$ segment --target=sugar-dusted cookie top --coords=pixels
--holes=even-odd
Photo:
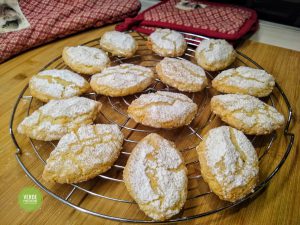
[[[65,47],[63,51],[62,57],[64,61],[70,68],[76,72],[84,74],[89,75],[102,71],[105,68],[110,65],[110,60],[106,54],[105,52],[100,49],[94,47],[82,46],[77,46],[73,47]]]
[[[187,195],[187,170],[181,155],[173,143],[163,138],[157,134],[153,133],[148,135],[139,142],[133,150],[126,165],[123,176],[126,186],[131,195],[139,205],[139,206],[147,215],[155,220],[163,221],[171,217],[179,212],[185,203]]]
[[[205,69],[209,71],[214,71],[221,70],[229,66],[234,61],[236,57],[236,53],[232,46],[226,41],[222,39],[210,39],[206,40],[202,40],[196,49],[195,57],[198,64]]]
[[[130,57],[134,55],[138,47],[138,46],[134,38],[129,34],[117,31],[109,31],[104,33],[100,40],[100,45],[102,49],[111,53],[114,55],[121,57],[126,57],[126,58]]]
[[[95,120],[98,113],[102,105],[101,103],[87,98],[81,97],[73,97],[68,99],[56,100],[52,100],[35,111],[31,115],[27,117],[19,124],[18,128],[18,132],[27,136],[34,139],[47,141],[54,140],[59,140],[62,136],[71,131],[78,129],[82,125],[91,124]]]
[[[255,186],[258,180],[258,174],[259,170],[257,153],[251,143],[242,132],[234,128],[227,126],[222,126],[210,130],[204,137],[204,139],[197,148],[201,169],[201,173],[204,179],[209,185],[212,191],[218,195],[221,199],[233,202],[243,197],[251,192]]]
[[[230,125],[242,131],[247,134],[252,134],[256,135],[267,134],[281,127],[284,123],[284,116],[280,113],[273,107],[252,96],[248,95],[234,94],[229,94],[225,95],[220,95],[214,96],[211,100],[211,107],[212,111],[220,117],[224,121]]]
[[[155,93],[144,94],[130,104],[128,108],[128,115],[136,121],[145,125],[154,127],[159,128],[175,128],[190,124],[196,114],[197,110],[197,106],[190,98],[183,94],[179,93],[175,93],[162,91],[159,91]]]
[[[156,53],[161,56],[166,57],[175,57],[183,55],[187,47],[187,44],[183,36],[183,35],[176,31],[168,29],[159,29],[159,28],[149,36],[147,46],[151,49]]]
[[[218,75],[214,79],[212,82],[212,86],[219,91],[226,93],[247,94],[258,97],[263,97],[269,95],[272,91],[275,84],[275,80],[273,76],[269,74],[264,70],[251,68],[249,67],[241,66],[241,67],[230,69],[223,71]]]
[[[158,76],[162,82],[168,85],[178,89],[181,91],[194,92],[201,91],[207,84],[207,79],[204,71],[201,67],[194,64],[189,61],[182,59],[170,58],[166,57],[156,65],[156,69]]]
[[[75,73],[68,70],[60,70],[55,69],[51,70],[45,70],[40,72],[32,77],[29,82],[29,88],[33,97],[36,97],[42,101],[47,102],[53,99],[60,99],[67,98],[80,95],[86,92],[90,87],[89,83],[85,79],[79,75]]]
[[[107,68],[102,72],[98,74],[93,75],[91,81],[91,86],[93,90],[99,94],[107,95],[114,97],[120,96],[124,96],[132,94],[143,91],[146,88],[152,83],[154,79],[154,75],[153,71],[149,68],[137,65],[131,64],[122,64],[117,66]]]
[[[66,183],[78,183],[92,178],[107,171],[111,167],[118,157],[122,147],[123,139],[123,135],[117,125],[103,124],[97,124],[95,125],[86,125],[82,126],[76,131],[72,131],[61,138],[56,147],[51,153],[49,158],[47,159],[45,168],[43,174],[44,179],[51,182]]]

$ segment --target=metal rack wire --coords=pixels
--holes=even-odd
[[[255,196],[259,191],[263,189],[279,170],[287,158],[291,150],[295,136],[289,132],[289,127],[292,117],[292,110],[289,101],[280,86],[276,82],[276,89],[277,95],[273,94],[265,100],[275,107],[279,107],[278,98],[284,103],[286,114],[286,122],[285,127],[280,136],[288,141],[282,150],[282,156],[271,170],[269,169],[254,191],[242,199],[234,203],[228,203],[215,198],[213,194],[202,180],[197,159],[192,157],[186,160],[186,165],[190,173],[189,178],[190,185],[187,202],[195,201],[195,204],[185,204],[187,205],[178,216],[163,223],[169,223],[185,221],[209,215],[238,205]],[[30,179],[48,194],[64,203],[82,212],[107,219],[123,222],[142,223],[158,223],[143,216],[127,215],[123,217],[103,213],[100,209],[94,210],[82,206],[82,201],[75,203],[70,200],[75,193],[80,192],[93,198],[114,202],[114,204],[123,204],[123,207],[136,204],[131,198],[121,198],[118,196],[112,196],[100,192],[94,191],[95,187],[103,184],[97,182],[88,188],[81,184],[70,184],[71,190],[65,195],[57,193],[49,188],[39,177],[34,175],[26,165],[25,155],[14,132],[15,115],[20,107],[20,102],[25,101],[27,106],[26,115],[36,108],[33,103],[34,98],[27,94],[28,84],[21,92],[13,109],[10,124],[10,133],[17,150],[16,153],[16,158],[18,162]],[[132,100],[140,95],[133,96],[118,98],[112,98],[108,97],[104,100],[106,108],[110,109],[109,113],[100,112],[101,122],[117,124],[126,135],[125,141],[130,147],[121,151],[121,156],[124,160],[117,161],[111,170],[117,171],[100,175],[96,178],[106,182],[111,182],[115,184],[124,186],[121,174],[132,147],[144,136],[152,132],[162,132],[162,131],[137,124],[131,125],[132,121],[127,115],[126,108]],[[199,106],[196,118],[192,124],[181,129],[185,129],[185,136],[182,138],[190,141],[179,148],[182,153],[188,155],[195,151],[195,148],[202,139],[202,133],[207,129],[214,126],[217,120],[216,116],[209,112],[206,114],[210,99],[214,94],[209,86],[202,93],[188,94]],[[131,33],[135,39],[139,42],[139,51],[132,59],[112,58],[113,64],[129,63],[141,64],[152,68],[161,58],[147,49],[145,45],[146,37],[138,33]],[[263,138],[254,136],[250,137],[253,144],[259,143],[259,160],[261,161],[268,157],[272,158],[272,154],[268,154],[274,147],[274,143],[279,135],[274,132],[270,135]],[[183,57],[193,61],[193,55],[194,49],[202,39],[207,39],[205,37],[188,33],[183,33],[188,43],[188,49]],[[43,166],[45,163],[45,157],[42,153],[41,143],[36,144],[36,141],[29,139],[32,150]],[[263,69],[257,63],[239,51],[237,62],[238,65],[245,65]],[[142,93],[154,92],[158,90],[177,91],[162,83],[157,78],[154,83]],[[60,57],[57,57],[41,70],[53,68],[60,69],[67,68]],[[209,201],[215,201],[214,207],[206,208],[203,211],[193,210],[205,200],[209,195]],[[84,45],[98,47],[98,38],[83,44]],[[104,97],[99,96],[94,93],[90,93],[85,96],[97,100]],[[163,132],[175,137],[178,130],[164,130]],[[206,72],[209,79],[213,79],[214,74]],[[55,142],[48,142],[53,150],[56,144]],[[136,135],[140,139],[135,139]]]

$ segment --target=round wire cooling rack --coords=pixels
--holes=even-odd
[[[91,180],[82,183],[69,185],[49,184],[43,181],[41,177],[45,162],[51,152],[58,142],[43,142],[25,138],[14,132],[15,126],[23,118],[43,104],[29,95],[28,84],[21,92],[13,109],[10,124],[10,133],[17,150],[16,158],[21,167],[32,181],[47,193],[58,200],[82,212],[103,218],[122,222],[143,223],[162,223],[148,219],[139,209],[137,205],[128,194],[122,179],[122,172],[132,149],[138,141],[151,132],[155,132],[174,142],[183,155],[188,169],[189,184],[187,201],[181,212],[176,216],[163,223],[169,223],[185,221],[209,215],[236,206],[257,195],[269,182],[279,170],[286,160],[291,150],[294,140],[294,134],[289,132],[289,127],[292,117],[292,111],[289,101],[280,86],[276,83],[275,88],[271,95],[263,100],[267,102],[285,114],[286,123],[283,129],[266,136],[248,136],[255,147],[259,157],[260,165],[260,181],[252,193],[234,203],[223,202],[213,194],[203,180],[201,176],[195,148],[202,139],[203,134],[212,128],[223,124],[215,115],[210,112],[209,105],[211,97],[217,93],[210,86],[200,93],[188,94],[197,104],[199,109],[195,118],[191,124],[185,127],[171,130],[150,128],[136,123],[127,116],[126,110],[131,101],[141,94],[118,98],[104,97],[91,92],[84,96],[103,102],[103,107],[95,123],[113,123],[118,125],[124,134],[125,140],[121,155],[110,171]],[[146,37],[140,33],[129,32],[138,41],[139,47],[136,55],[129,59],[111,57],[113,65],[124,63],[130,63],[142,65],[153,69],[162,58],[149,50],[145,45]],[[188,48],[183,58],[194,61],[193,53],[195,48],[204,37],[188,33],[183,33],[188,43]],[[238,51],[238,57],[233,67],[244,65],[256,68],[263,69],[257,63],[242,53]],[[175,92],[177,91],[162,83],[157,78],[154,83],[142,93],[147,93],[162,90]],[[42,69],[62,69],[67,68],[61,57],[57,57]],[[88,46],[99,47],[97,39],[82,44]],[[206,72],[209,79],[213,79],[216,74]]]

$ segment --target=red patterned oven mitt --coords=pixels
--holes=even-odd
[[[136,15],[140,8],[140,2],[137,0],[105,0],[101,1],[97,0],[20,0],[19,2],[21,10],[31,25],[30,28],[8,33],[0,34],[0,63],[10,58],[15,55],[28,49],[67,35],[92,27],[98,27],[107,24],[123,20],[125,18]]]
[[[258,21],[256,12],[254,10],[242,7],[226,4],[203,1],[181,0],[165,0],[144,11],[135,17],[133,18],[128,18],[121,24],[116,27],[116,30],[122,31],[132,29],[144,33],[149,34],[154,31],[155,27],[159,27],[172,29],[206,36],[215,38],[219,38],[231,40],[236,40],[240,38],[250,31],[255,31],[258,27]]]

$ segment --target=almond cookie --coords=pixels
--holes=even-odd
[[[29,116],[24,119],[19,125],[17,129],[19,133],[24,134],[29,137],[38,140],[49,141],[54,140],[58,140],[67,133],[73,130],[77,129],[82,125],[91,124],[95,120],[100,109],[102,105],[101,103],[87,98],[81,97],[73,97],[68,99],[56,100],[52,100],[35,111]]]
[[[173,143],[163,138],[157,134],[153,133],[148,135],[139,142],[133,150],[124,169],[123,178],[128,191],[132,197],[138,204],[141,210],[148,216],[158,221],[162,221],[168,219],[174,215],[178,214],[182,208],[187,198],[187,171],[182,156]]]
[[[42,71],[32,77],[29,82],[29,88],[32,96],[35,97],[44,102],[48,102],[49,100],[56,99],[62,99],[80,95],[86,92],[90,87],[89,83],[85,79],[79,75],[68,70],[59,70],[53,69],[55,70],[48,70]]]
[[[113,97],[124,96],[140,92],[147,88],[154,80],[154,74],[151,69],[142,66],[130,64],[122,64],[117,66],[107,68],[101,73],[93,75],[90,83],[92,88],[96,93],[104,95]]]
[[[237,129],[226,126],[222,126],[210,130],[204,137],[203,141],[196,148],[198,153],[202,176],[205,182],[207,182],[211,190],[223,200],[234,202],[244,197],[253,191],[257,183],[259,170],[257,153],[251,143],[243,133]]]
[[[42,176],[44,180],[51,182],[64,183],[76,183],[88,180],[95,177],[100,174],[105,172],[110,169],[119,156],[122,147],[123,139],[123,135],[117,125],[99,124],[94,125],[89,125],[81,126],[77,131],[73,131],[63,136],[58,143],[55,149],[51,152],[50,156],[47,160]]]
[[[203,90],[207,85],[207,79],[204,71],[201,67],[194,64],[184,59],[169,58],[165,58],[156,65],[156,71],[159,78],[162,82],[181,91],[190,92],[197,92]]]
[[[151,34],[148,39],[147,46],[153,51],[157,54],[163,57],[175,57],[183,55],[187,47],[187,44],[185,40],[183,35],[173,30],[167,29],[156,29],[156,31]]]
[[[259,135],[268,134],[277,129],[281,127],[284,123],[284,116],[280,113],[273,107],[265,103],[254,97],[249,95],[233,94],[229,94],[225,95],[220,95],[214,96],[211,100],[211,110],[217,115],[225,122],[249,135]]]
[[[268,95],[272,92],[275,82],[274,77],[263,70],[248,67],[242,66],[240,67],[226,70],[222,72],[217,76],[216,76],[212,82],[212,87],[221,92],[225,93],[242,94],[246,94],[258,97],[264,97]]]
[[[137,122],[149,126],[157,128],[175,128],[190,124],[197,112],[197,105],[189,98],[184,94],[161,91],[154,93],[144,94],[130,104],[128,108],[128,116],[135,120]]]
[[[195,56],[197,62],[200,66],[209,71],[215,71],[224,69],[234,62],[236,57],[236,53],[232,46],[226,41],[221,39],[211,39],[207,40],[202,40],[201,42],[196,49]]]
[[[102,71],[102,70],[110,65],[110,60],[106,54],[105,52],[100,49],[92,47],[84,46],[77,46],[75,47],[65,47],[63,50],[62,57],[66,65],[67,65],[74,71],[83,74],[87,75],[91,75]]]
[[[110,31],[104,33],[100,40],[100,45],[102,49],[106,51],[111,53],[111,54],[116,56],[128,58],[133,56],[137,50],[138,46],[134,38],[129,34],[124,33],[116,31]]]

